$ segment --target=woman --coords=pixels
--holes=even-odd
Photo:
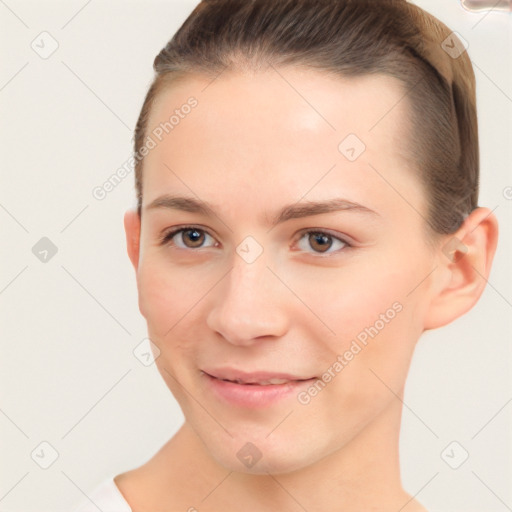
[[[136,272],[140,310],[146,321],[157,368],[185,414],[184,426],[145,464],[113,478],[90,497],[102,510],[229,511],[342,510],[425,511],[424,506],[401,487],[398,446],[404,386],[415,346],[423,331],[444,326],[467,312],[482,294],[496,248],[498,232],[497,220],[488,208],[478,206],[479,157],[474,74],[462,42],[440,21],[406,0],[211,0],[201,2],[154,61],[156,75],[143,104],[135,134],[135,162],[138,209],[125,212],[127,251]]]

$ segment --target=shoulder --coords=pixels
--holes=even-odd
[[[423,505],[413,498],[407,505],[407,506],[403,507],[403,512],[429,512]]]
[[[87,493],[87,497],[82,502],[73,512],[96,512],[101,509],[104,512],[132,512],[132,509],[117,486],[114,480],[114,477],[109,477],[100,482],[92,491]]]
[[[115,485],[117,490],[123,497],[126,503],[129,503],[133,510],[145,507],[149,498],[155,495],[155,489],[151,488],[154,481],[146,466],[141,466],[141,467],[127,471],[114,477],[113,482]]]
[[[166,509],[177,510],[181,508],[176,503],[178,496],[176,488],[169,486],[169,482],[173,479],[163,470],[158,471],[155,467],[150,464],[146,464],[138,468],[127,471],[114,477],[114,482],[119,492],[124,498],[125,502],[131,506],[130,512],[136,510],[152,510],[161,509],[163,503]],[[123,510],[115,512],[125,512]]]

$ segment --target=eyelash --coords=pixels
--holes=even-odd
[[[322,253],[313,251],[313,254],[316,254],[320,256],[327,256],[339,253],[353,247],[348,241],[322,229],[308,229],[306,230],[302,230],[299,235],[299,242],[305,235],[312,234],[316,234],[325,235],[344,244],[344,247],[335,251]],[[209,234],[207,230],[198,227],[193,225],[188,225],[165,232],[159,239],[159,245],[175,245],[171,243],[172,238],[179,233],[189,230],[196,230],[202,233],[204,233],[214,238],[213,236]],[[203,247],[195,248],[188,248],[184,249],[179,246],[179,249],[194,251]]]

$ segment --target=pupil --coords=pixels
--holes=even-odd
[[[196,242],[199,240],[201,240],[201,233],[200,233],[195,229],[189,229],[191,230],[187,230],[188,235],[192,242]]]
[[[332,244],[332,242],[330,242],[330,237],[327,235],[320,233],[315,233],[317,234],[312,234],[313,240],[314,238],[315,243],[319,243],[321,252],[325,252]]]

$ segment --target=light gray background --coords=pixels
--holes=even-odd
[[[1,238],[0,304],[1,318],[0,424],[1,434],[0,511],[71,511],[101,480],[142,464],[172,436],[184,418],[154,366],[143,366],[132,352],[146,335],[146,325],[138,310],[134,273],[125,251],[123,216],[125,209],[136,204],[132,173],[101,202],[92,197],[92,189],[107,180],[131,155],[133,128],[152,76],[152,60],[196,5],[196,1],[40,1],[0,0],[1,40],[0,100],[1,158],[0,216]],[[512,406],[511,319],[512,315],[511,252],[512,176],[510,168],[512,101],[512,20],[509,14],[496,12],[473,14],[462,9],[457,0],[416,0],[417,4],[431,12],[467,40],[477,79],[482,178],[480,204],[494,209],[501,226],[499,246],[489,283],[478,305],[468,314],[445,328],[425,333],[419,343],[407,383],[401,440],[401,461],[404,487],[432,511],[512,511]],[[455,439],[470,455],[460,469],[451,469],[439,454]],[[60,45],[53,55],[44,60],[30,46],[46,30]],[[35,257],[31,248],[44,236],[57,245],[58,253],[45,264]],[[51,456],[44,440],[58,452],[58,458],[47,470],[38,466]]]

